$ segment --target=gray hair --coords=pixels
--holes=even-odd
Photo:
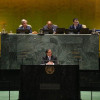
[[[26,22],[27,24],[27,20],[25,19],[23,19],[22,18],[21,23]]]

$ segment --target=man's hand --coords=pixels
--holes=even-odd
[[[51,61],[50,60],[47,64],[46,62],[46,65],[53,65],[55,64]]]

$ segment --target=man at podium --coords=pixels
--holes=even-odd
[[[46,50],[46,56],[42,58],[42,64],[49,65],[57,65],[58,63],[57,62],[57,58],[56,57],[52,55],[52,53],[51,49],[47,49],[49,50]]]

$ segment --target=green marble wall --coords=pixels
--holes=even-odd
[[[74,35],[76,34],[59,35],[61,34],[55,35],[33,35],[29,34],[25,35],[21,34],[17,35],[2,35],[1,38],[1,69],[19,69],[21,64],[28,65],[40,65],[41,63],[42,57],[45,56],[45,50],[47,49],[51,49],[54,55],[58,58],[59,64],[64,65],[78,65],[79,63],[80,69],[87,70],[98,70],[99,68],[99,63],[98,59],[99,55],[99,36],[97,35],[86,34],[84,35],[80,34]]]

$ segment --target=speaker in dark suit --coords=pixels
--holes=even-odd
[[[57,59],[57,57],[53,56],[52,53],[51,49],[47,49],[49,50],[46,50],[46,56],[44,57],[42,57],[42,64],[51,65],[57,65],[58,64]]]

